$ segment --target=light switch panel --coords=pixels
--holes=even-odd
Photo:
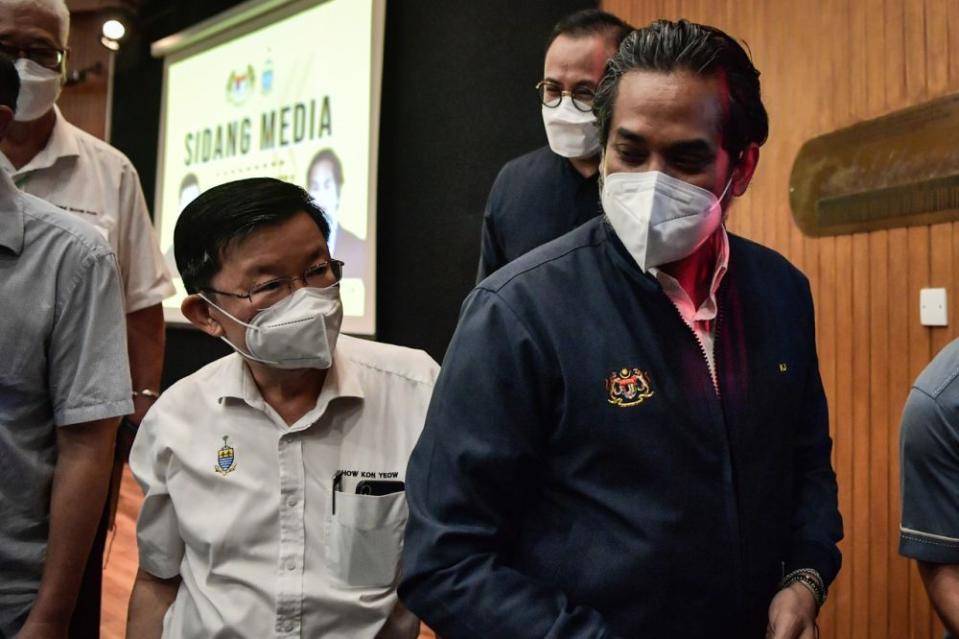
[[[946,326],[948,315],[946,288],[924,288],[920,290],[920,321],[923,326]]]

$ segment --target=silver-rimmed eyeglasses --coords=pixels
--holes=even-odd
[[[337,260],[332,260],[318,263],[305,270],[302,274],[297,276],[277,278],[253,285],[246,293],[231,293],[209,288],[202,289],[206,292],[247,300],[256,310],[264,310],[288,297],[294,290],[294,282],[301,281],[306,287],[325,288],[336,284],[341,280],[344,262]]]

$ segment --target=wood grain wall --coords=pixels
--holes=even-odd
[[[104,139],[107,108],[109,53],[99,42],[102,18],[96,11],[89,8],[90,2],[72,0],[67,3],[71,11],[71,30],[69,42],[70,52],[67,59],[69,71],[91,68],[99,62],[99,70],[89,72],[83,82],[64,87],[58,102],[59,107],[67,120],[96,137]]]
[[[771,134],[749,193],[731,212],[731,230],[781,251],[810,278],[817,307],[818,348],[829,403],[841,508],[845,520],[844,565],[821,617],[822,638],[898,639],[942,637],[941,628],[931,610],[915,566],[897,555],[899,515],[898,421],[910,384],[934,354],[957,334],[959,323],[959,223],[814,239],[803,236],[793,221],[788,206],[788,178],[795,155],[805,140],[828,131],[959,90],[959,0],[604,0],[603,7],[640,27],[657,18],[685,18],[714,25],[747,42],[762,77],[763,96],[771,118]],[[931,286],[947,288],[950,299],[950,326],[930,329],[919,325],[918,289]]]

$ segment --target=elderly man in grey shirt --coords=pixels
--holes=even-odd
[[[18,191],[8,176],[0,173],[0,386],[0,637],[66,637],[80,581],[105,500],[118,418],[133,411],[119,275],[113,252],[94,228],[43,201]],[[0,57],[0,138],[12,120],[19,86],[17,72],[9,58]]]

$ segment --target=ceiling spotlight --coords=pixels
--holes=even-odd
[[[123,22],[114,18],[103,21],[101,29],[101,36],[100,41],[103,46],[112,51],[117,51],[120,47],[120,42],[126,34],[127,30]]]
[[[126,29],[123,23],[115,19],[109,19],[102,24],[102,35],[106,38],[117,41],[123,38],[126,33]]]

